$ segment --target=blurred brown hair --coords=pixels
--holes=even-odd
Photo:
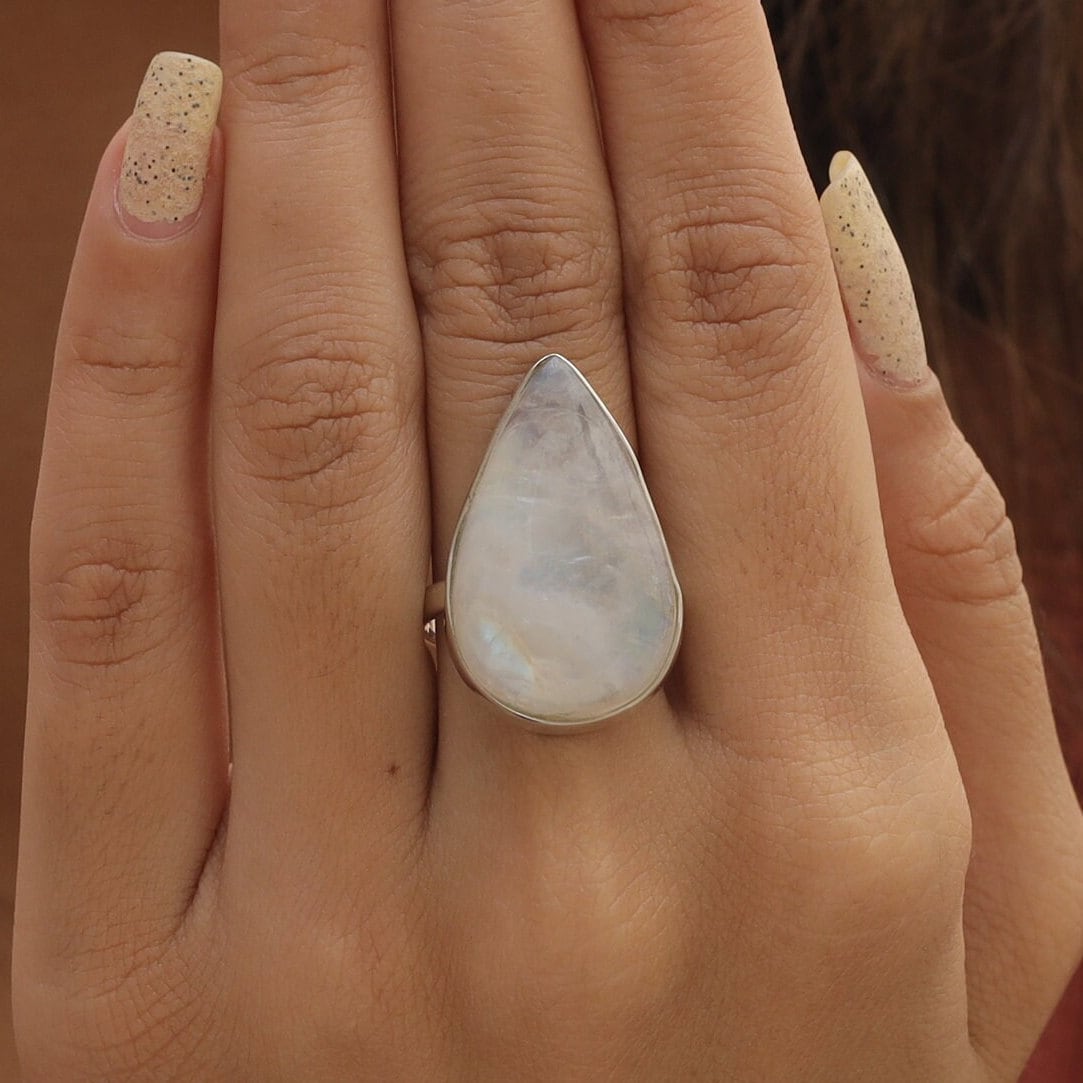
[[[1014,523],[1037,610],[1068,607],[1077,644],[1083,643],[1083,236],[1083,5],[1076,0],[764,0],[798,133],[813,177],[824,182],[832,152],[848,147],[862,159],[904,249],[915,283],[932,358],[961,426],[1000,485]],[[1083,720],[1078,658],[1063,655],[1064,643],[1046,636],[1047,660],[1062,709]]]

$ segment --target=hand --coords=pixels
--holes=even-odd
[[[125,130],[104,155],[76,258],[59,342],[34,527],[32,657],[15,953],[16,1023],[27,1080],[801,1080],[1013,1080],[1080,957],[1083,923],[1080,816],[1058,748],[1011,532],[995,488],[957,431],[919,355],[897,359],[917,386],[892,386],[854,362],[873,352],[854,316],[853,346],[815,196],[795,143],[759,5],[751,0],[591,0],[578,11],[553,2],[394,0],[390,55],[382,1],[222,0],[224,111],[198,216],[145,224],[134,199],[146,177],[122,176]],[[523,731],[465,687],[442,648],[435,676],[419,627],[430,561],[440,579],[456,517],[498,417],[528,365],[553,349],[578,362],[637,446],[685,594],[683,650],[663,691],[598,731],[553,739]],[[146,195],[160,209],[176,191],[168,177]],[[394,65],[398,159],[389,96]],[[597,131],[583,48],[598,97]]]

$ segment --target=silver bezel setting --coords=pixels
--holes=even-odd
[[[508,714],[533,729],[548,733],[563,733],[583,731],[594,727],[637,706],[654,693],[668,674],[679,650],[683,628],[683,598],[667,543],[663,546],[674,594],[674,630],[673,641],[656,678],[651,685],[616,708],[598,716],[572,720],[538,717],[526,714],[495,696],[478,681],[456,648],[454,607],[452,603],[456,553],[463,526],[473,502],[478,483],[484,472],[493,448],[522,396],[532,374],[545,363],[556,360],[568,366],[611,423],[631,463],[647,497],[647,505],[664,543],[665,536],[635,453],[617,421],[586,378],[574,364],[560,354],[547,354],[536,362],[523,378],[495,430],[460,514],[449,550],[446,571],[446,596],[444,623],[449,650],[460,676],[469,687]]]

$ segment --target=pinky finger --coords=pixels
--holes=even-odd
[[[861,167],[851,155],[840,153],[832,164],[832,181],[821,202],[858,359],[889,555],[902,608],[937,694],[967,793],[973,825],[973,847],[963,903],[971,1036],[976,1051],[997,1078],[1016,1078],[1080,959],[1083,941],[1083,823],[1056,734],[1030,607],[1023,584],[1012,528],[996,486],[954,423],[934,375],[929,371],[913,293],[902,257]]]
[[[205,410],[213,329],[220,215],[220,155],[214,135],[221,76],[214,64],[179,54],[162,54],[152,63],[132,120],[110,145],[97,173],[74,262],[59,334],[31,541],[31,651],[15,946],[15,984],[23,999],[80,967],[136,969],[119,951],[145,956],[184,914],[224,806],[227,764],[206,475]]]

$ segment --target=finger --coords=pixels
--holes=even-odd
[[[794,137],[761,5],[753,0],[679,0],[661,5],[640,0],[607,0],[580,5],[621,223],[632,372],[642,455],[686,597],[685,631],[676,686],[692,715],[724,726],[728,742],[775,740],[776,728],[763,717],[793,716],[793,698],[814,688],[827,700],[838,696],[840,675],[860,669],[897,687],[900,658],[914,651],[896,614],[879,602],[891,593],[860,396],[815,197]],[[849,726],[847,710],[805,713],[813,733],[846,727],[845,740],[884,741],[884,731]],[[893,716],[902,726],[930,713],[928,696]]]
[[[432,450],[435,557],[441,570],[463,502],[497,421],[526,370],[545,353],[562,352],[583,370],[629,434],[633,435],[621,313],[619,249],[615,216],[593,113],[590,89],[574,11],[569,5],[544,1],[485,0],[448,4],[433,0],[394,0],[393,16],[404,226],[423,331],[428,381],[429,434]]]
[[[232,831],[253,832],[250,848],[239,834],[238,853],[263,854],[269,831],[293,854],[321,854],[334,864],[348,851],[351,877],[370,851],[401,843],[388,819],[415,822],[427,789],[432,726],[431,673],[420,630],[428,564],[427,492],[419,347],[398,222],[384,3],[350,0],[299,6],[264,0],[229,0],[221,5],[221,35],[226,83],[222,113],[230,145],[214,392],[215,492],[224,626],[234,742]],[[337,823],[350,843],[326,847],[328,822]]]
[[[227,756],[204,447],[220,219],[221,155],[212,149],[221,73],[207,60],[164,53],[152,62],[131,123],[106,150],[93,189],[72,270],[57,348],[31,546],[32,620],[18,911],[21,952],[35,956],[35,966],[69,966],[72,952],[83,966],[116,945],[116,928],[137,929],[126,945],[135,954],[160,932],[173,931],[190,903],[225,801]]]
[[[1055,733],[1030,606],[1024,589],[1012,529],[996,486],[952,420],[936,380],[927,369],[918,314],[903,259],[860,165],[849,155],[837,155],[822,202],[856,354],[863,360],[863,385],[889,553],[903,610],[934,684],[967,791],[973,822],[973,852],[966,886],[965,913],[971,1035],[976,1047],[1002,1078],[1016,1078],[1083,952],[1083,866],[1083,823]]]
[[[479,0],[449,4],[431,0],[397,0],[392,7],[404,226],[425,348],[434,512],[434,567],[441,576],[457,520],[496,424],[525,371],[545,353],[560,351],[579,365],[630,436],[634,436],[621,304],[617,228],[574,8],[547,0]],[[474,790],[478,760],[492,758],[492,775],[517,794],[548,792],[553,776],[567,783],[567,767],[551,742],[529,741],[463,685],[447,657],[441,669],[441,765],[461,762],[464,767],[441,775]],[[657,729],[658,719],[640,714],[578,749],[585,778],[604,764],[612,772],[614,739],[631,755],[643,755],[640,738]],[[452,783],[456,809],[471,797]]]

